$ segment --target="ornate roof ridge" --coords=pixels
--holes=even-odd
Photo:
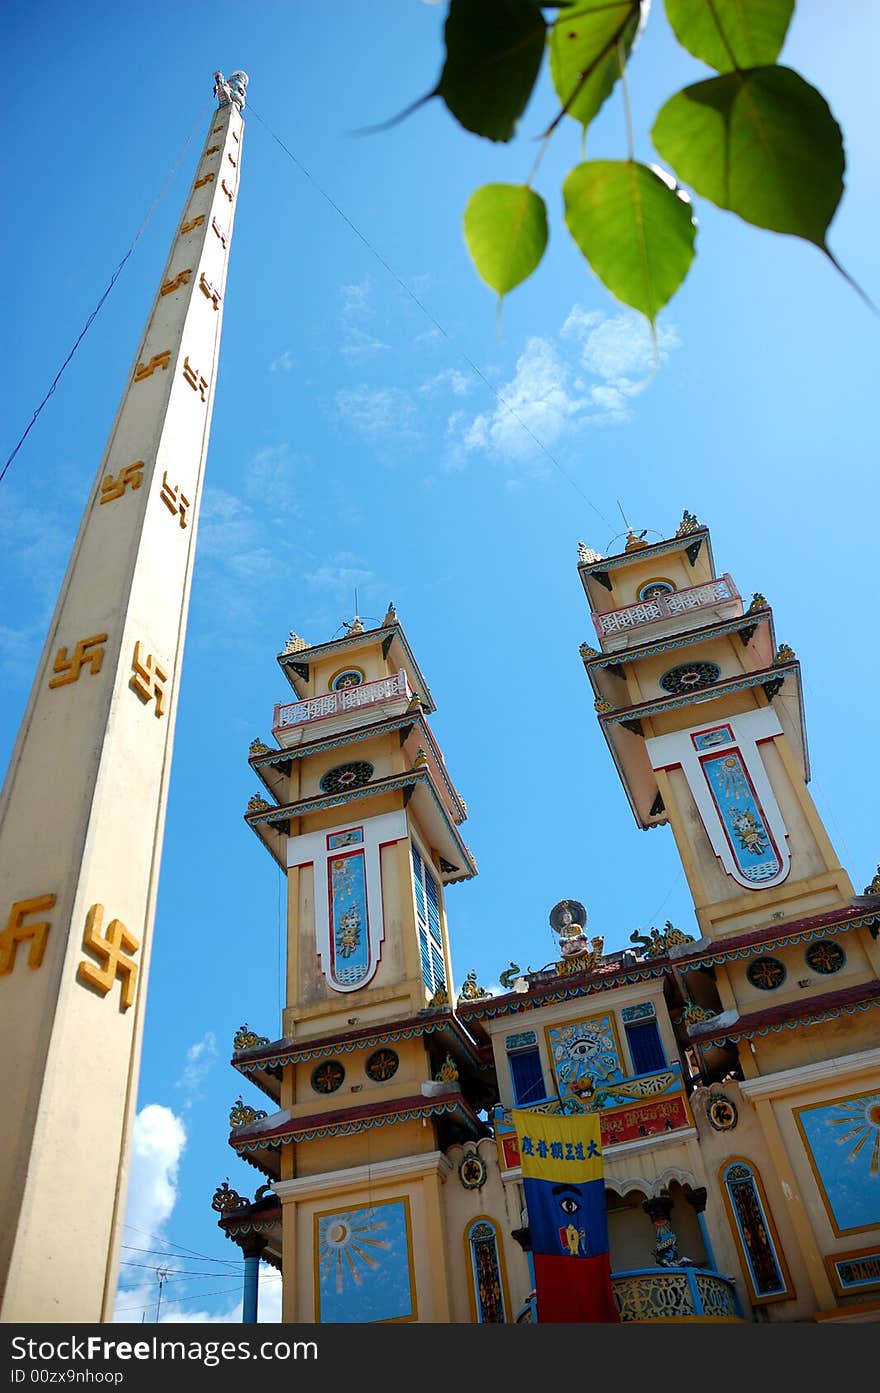
[[[687,1027],[688,1038],[696,1044],[714,1040],[734,1040],[742,1036],[776,1031],[799,1022],[811,1024],[810,1016],[815,1017],[815,1022],[836,1014],[840,1010],[865,1009],[874,1002],[880,1001],[880,979],[876,978],[854,986],[808,998],[800,998],[755,1012],[741,1014],[719,1028],[717,1019]]]

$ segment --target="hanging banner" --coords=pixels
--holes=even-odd
[[[611,1285],[600,1119],[596,1114],[557,1115],[513,1109],[510,1115],[517,1133],[534,1265],[539,1323],[615,1323],[620,1321]]]

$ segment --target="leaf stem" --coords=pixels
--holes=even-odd
[[[602,61],[614,50],[622,38],[627,26],[631,22],[633,15],[639,8],[638,0],[629,6],[622,21],[597,56],[579,76],[578,81],[570,96],[549,126],[543,134],[545,139],[549,137],[569,111],[588,80]]]
[[[630,162],[634,162],[634,143],[632,118],[625,67],[625,60],[622,50],[622,40],[618,40],[617,53],[620,70],[623,102],[626,126],[628,150],[628,157]]]

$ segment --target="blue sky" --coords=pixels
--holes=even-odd
[[[208,125],[213,68],[245,68],[251,78],[239,200],[179,711],[144,1043],[136,1176],[126,1238],[126,1319],[155,1315],[155,1264],[177,1267],[162,1306],[174,1318],[234,1315],[237,1251],[219,1235],[209,1200],[220,1179],[251,1195],[260,1178],[227,1148],[227,1112],[239,1091],[258,1107],[261,1099],[228,1065],[234,1031],[244,1021],[274,1039],[279,1033],[280,874],[241,817],[256,782],[246,765],[249,740],[269,737],[273,704],[290,694],[274,659],[291,627],[317,643],[336,635],[355,610],[378,621],[392,598],[439,707],[433,726],[470,813],[464,830],[481,875],[447,895],[457,982],[472,968],[489,985],[510,961],[537,968],[554,956],[547,912],[562,897],[581,899],[610,950],[667,918],[689,932],[696,924],[670,831],[638,832],[597,725],[577,646],[593,632],[576,571],[578,539],[607,552],[627,519],[654,538],[672,534],[686,506],[711,527],[716,560],[745,594],[762,590],[803,667],[815,800],[859,891],[880,857],[876,810],[876,518],[878,320],[813,247],[757,230],[697,199],[697,261],[660,322],[661,368],[655,377],[642,324],[613,300],[574,250],[561,218],[560,181],[580,157],[578,127],[561,125],[536,183],[551,209],[550,250],[535,276],[508,298],[498,334],[493,296],[473,272],[459,229],[468,195],[483,182],[524,180],[554,103],[545,79],[535,92],[516,141],[503,148],[464,133],[436,100],[382,135],[352,134],[394,114],[437,80],[445,6],[410,0],[343,0],[331,7],[273,3],[31,5],[12,0],[3,19],[6,60],[4,458],[31,416],[192,131],[193,141],[117,285],[0,487],[0,653],[4,685],[0,748],[6,766],[79,520]],[[801,0],[782,57],[822,91],[845,132],[848,185],[828,238],[835,255],[877,303],[876,9],[865,0]],[[707,71],[676,46],[658,5],[629,67],[637,157],[652,161],[649,127],[661,102]],[[590,129],[590,156],[623,158],[626,134],[618,96]],[[277,1313],[278,1277],[267,1276],[265,1313]],[[284,154],[254,113],[294,152],[300,168]],[[168,1242],[191,1253],[165,1261]]]

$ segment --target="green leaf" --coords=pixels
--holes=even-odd
[[[694,255],[695,226],[689,203],[650,168],[634,162],[591,161],[580,164],[569,173],[563,185],[566,223],[575,241],[596,274],[618,299],[645,314],[651,322],[684,280]]]
[[[531,94],[543,57],[547,27],[536,0],[451,0],[445,26],[446,58],[436,92],[462,127],[494,141],[510,141]]]
[[[794,10],[794,0],[708,0],[664,0],[667,18],[679,42],[696,57],[723,74],[736,68],[743,69],[773,64],[780,53]]]
[[[620,75],[618,48],[620,43],[625,61],[631,49],[638,28],[641,9],[640,0],[583,0],[570,9],[563,9],[551,29],[549,38],[551,74],[555,89],[567,113],[582,124],[585,130],[602,106]]]
[[[469,201],[464,214],[464,233],[469,252],[480,275],[499,296],[504,295],[531,275],[541,261],[548,239],[546,207],[543,200],[525,185],[488,184],[475,191]]]
[[[673,96],[659,111],[651,134],[656,149],[676,172],[680,180],[711,201],[759,227],[804,238],[827,251],[824,237],[842,194],[845,160],[841,132],[823,96],[792,70],[777,66],[764,66],[715,78],[689,87]]]

